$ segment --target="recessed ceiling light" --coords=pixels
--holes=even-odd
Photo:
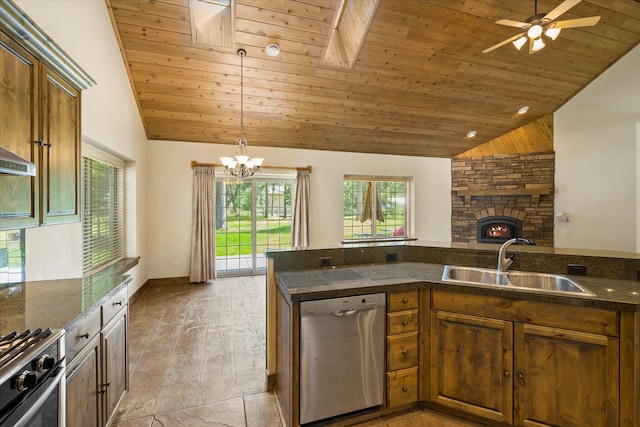
[[[518,110],[518,114],[522,115],[523,114],[527,113],[529,108],[529,106],[524,106],[522,107]]]
[[[266,46],[266,54],[272,57],[278,56],[279,52],[280,54],[280,49],[278,45],[274,43],[272,43]]]
[[[473,130],[469,132],[468,132],[466,136],[468,137],[466,138],[472,138],[476,136],[477,135],[477,131]]]

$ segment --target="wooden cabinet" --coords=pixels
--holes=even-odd
[[[78,221],[80,216],[80,163],[81,147],[80,124],[80,92],[47,67],[41,67],[41,103],[42,131],[37,143],[41,148],[40,157],[41,210],[40,223],[45,225],[57,223]]]
[[[387,344],[386,403],[387,409],[413,403],[418,401],[419,368],[419,290],[392,292],[388,294],[387,309]]]
[[[434,291],[432,296],[431,333],[431,400],[441,405],[493,420],[522,426],[569,425],[591,426],[618,425],[619,399],[618,384],[619,346],[617,312],[596,308],[569,306],[548,303]]]
[[[66,390],[66,425],[70,427],[102,426],[102,413],[101,375],[101,351],[100,340],[97,336],[89,342],[81,353],[76,356],[68,367]]]
[[[104,409],[104,418],[108,422],[114,413],[117,406],[128,388],[128,354],[127,343],[128,316],[127,305],[125,304],[122,309],[104,328],[102,332],[103,376],[102,388]]]
[[[68,427],[100,427],[108,424],[124,394],[128,388],[128,315],[127,286],[105,300],[100,307],[96,307],[68,327],[65,343],[66,356],[69,361],[67,375],[67,408],[66,417]]]
[[[515,325],[514,332],[515,355],[514,402],[514,416],[516,425],[533,426],[547,425],[552,426],[618,426],[618,338],[601,335],[519,323]]]
[[[80,171],[81,137],[80,119],[81,115],[80,92],[96,83],[45,34],[9,2],[0,9],[0,17],[7,26],[0,26],[0,75],[2,82],[0,86],[0,144],[16,154],[36,164],[36,177],[0,175],[0,229],[7,229],[76,221],[80,219]]]
[[[0,30],[0,74],[2,82],[0,89],[0,145],[14,153],[38,165],[40,149],[34,142],[37,138],[39,118],[38,88],[39,72],[39,63],[37,59]],[[39,225],[39,177],[0,175],[0,229],[15,228]]]
[[[432,316],[431,351],[431,400],[443,405],[501,422],[512,422],[512,324],[505,321],[438,311],[433,311]]]

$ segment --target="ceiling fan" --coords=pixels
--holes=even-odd
[[[497,20],[496,24],[519,28],[522,32],[482,51],[484,54],[512,42],[519,51],[529,40],[529,53],[532,54],[542,49],[545,45],[542,36],[543,34],[553,40],[557,38],[562,28],[572,28],[589,26],[593,26],[600,20],[600,16],[596,16],[558,21],[556,19],[583,0],[566,0],[550,12],[546,14],[537,12],[537,0],[535,0],[534,10],[534,14],[522,22],[505,19]]]

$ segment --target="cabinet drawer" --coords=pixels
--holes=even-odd
[[[387,371],[397,370],[417,366],[419,358],[418,353],[419,344],[418,343],[418,332],[411,332],[413,333],[400,334],[387,337]]]
[[[419,290],[413,290],[411,291],[397,292],[393,292],[389,293],[388,298],[388,312],[409,310],[410,309],[419,309]]]
[[[443,291],[432,291],[432,309],[473,315],[477,316],[560,328],[605,335],[618,336],[618,312],[599,308],[577,306],[527,300],[512,299],[494,296],[481,296],[473,294],[456,293]]]
[[[419,319],[418,310],[408,310],[408,311],[388,313],[387,316],[387,334],[397,334],[418,331]]]
[[[110,320],[114,318],[117,313],[124,307],[125,307],[128,301],[127,300],[128,290],[126,285],[114,295],[109,298],[106,302],[102,304],[101,308],[102,314],[102,326],[105,326]]]
[[[100,310],[96,309],[88,313],[86,316],[75,323],[65,332],[65,354],[66,360],[70,363],[74,358],[100,331]]]
[[[416,402],[418,399],[418,367],[411,368],[387,373],[387,406],[390,408],[404,405]]]

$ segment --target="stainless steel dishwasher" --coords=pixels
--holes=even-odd
[[[300,422],[303,424],[383,404],[384,379],[385,293],[375,294],[302,302],[300,308]]]

